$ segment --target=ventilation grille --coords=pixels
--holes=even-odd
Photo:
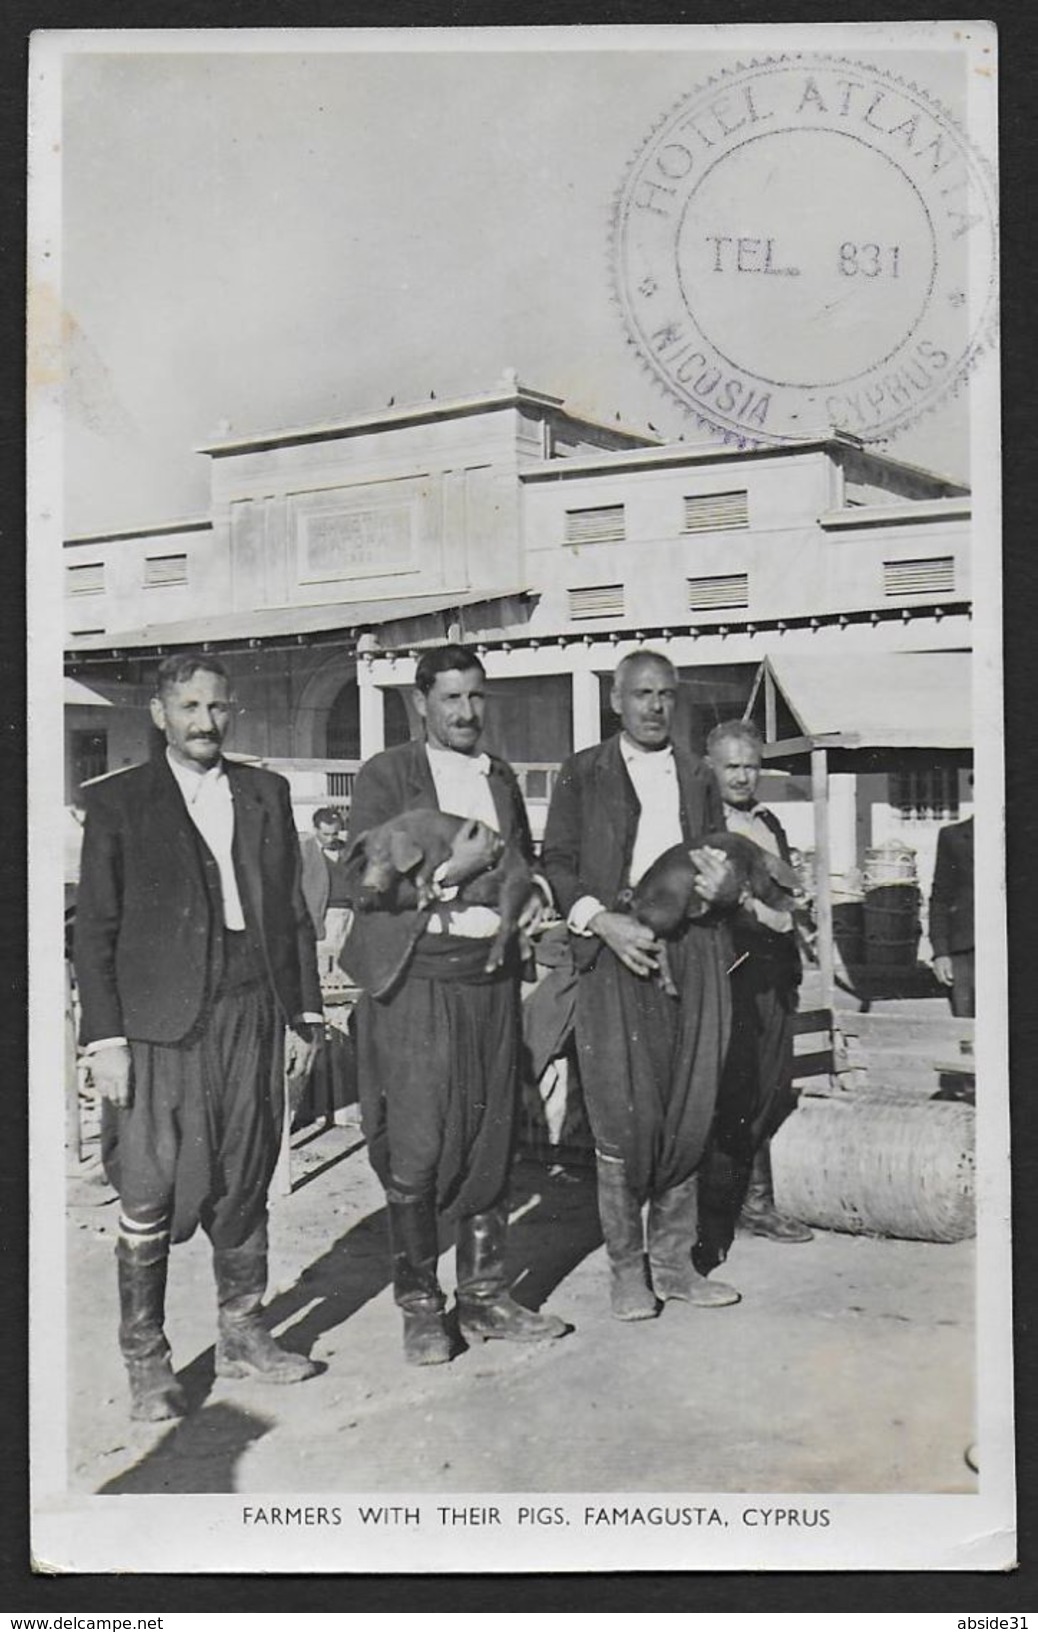
[[[625,540],[625,514],[623,504],[566,511],[565,516],[565,543],[570,544],[581,544]]]
[[[104,592],[104,563],[89,563],[66,567],[66,583],[69,594],[78,595]]]
[[[941,594],[953,593],[955,588],[954,557],[943,557],[883,562],[884,593],[889,596],[920,593]]]
[[[749,602],[748,573],[729,574],[688,579],[688,610],[693,611],[748,607]]]
[[[615,584],[574,589],[569,590],[569,608],[571,620],[576,621],[620,615],[624,613],[624,589],[622,584]]]
[[[685,496],[684,501],[684,532],[706,532],[749,528],[747,490],[729,492]]]
[[[144,581],[146,587],[173,585],[182,585],[188,583],[188,559],[186,553],[146,558],[145,564],[145,576]]]

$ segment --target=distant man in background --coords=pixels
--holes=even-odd
[[[632,1322],[657,1315],[658,1300],[717,1306],[739,1302],[736,1290],[705,1279],[691,1261],[698,1230],[698,1173],[704,1156],[728,1040],[730,944],[725,926],[711,913],[668,944],[668,956],[679,998],[670,997],[655,978],[659,948],[652,931],[620,908],[623,891],[636,883],[660,855],[677,843],[693,847],[722,825],[721,803],[713,777],[700,759],[670,739],[679,681],[666,656],[638,650],[620,661],[610,701],[622,725],[619,733],[564,763],[553,789],[542,858],[560,910],[567,916],[577,972],[576,1035],[581,1079],[595,1141],[599,1212],[610,1269],[610,1304],[615,1318]],[[709,904],[729,881],[725,853],[700,848],[700,894]]]
[[[730,921],[735,961],[731,976],[732,1030],[718,1101],[705,1194],[705,1227],[700,1259],[701,1269],[723,1258],[732,1239],[736,1212],[741,1226],[749,1232],[782,1243],[810,1242],[813,1233],[807,1226],[776,1211],[772,1183],[769,1141],[797,1103],[792,1089],[794,1024],[801,970],[792,914],[768,907],[751,896]],[[707,757],[723,800],[725,825],[788,863],[791,851],[780,821],[756,798],[762,763],[762,738],[753,723],[735,720],[716,725],[707,739]]]
[[[343,833],[343,822],[339,811],[332,807],[322,807],[313,812],[311,832],[300,836],[303,894],[314,926],[319,974],[325,978],[338,971],[338,960],[350,921],[347,873],[343,860],[346,850]]]
[[[959,1017],[973,1017],[975,1012],[974,847],[974,825],[971,817],[962,822],[943,827],[939,832],[929,915],[929,931],[933,954],[933,969],[938,981],[948,989],[952,1015]]]
[[[165,754],[86,788],[86,818],[75,926],[75,965],[81,1003],[81,1034],[95,1088],[102,1097],[102,1152],[106,1174],[121,1198],[116,1257],[120,1303],[119,1341],[128,1371],[133,1418],[155,1421],[185,1415],[188,1403],[172,1370],[164,1320],[169,1247],[203,1227],[212,1244],[218,1308],[217,1375],[283,1383],[301,1381],[319,1369],[305,1356],[281,1349],[267,1331],[260,1313],[267,1282],[267,1193],[280,1146],[285,1078],[306,1077],[323,1023],[312,928],[300,887],[300,859],[287,782],[266,770],[224,761],[221,747],[231,719],[229,680],[223,665],[204,653],[168,657],[159,667],[150,716],[167,741]]]

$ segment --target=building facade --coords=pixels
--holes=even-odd
[[[287,773],[302,827],[316,803],[348,802],[352,771],[364,757],[418,730],[409,693],[419,650],[452,637],[480,647],[493,700],[488,743],[519,766],[537,830],[559,761],[612,729],[608,682],[619,656],[643,643],[667,652],[682,677],[677,730],[698,748],[713,724],[763,702],[758,678],[764,658],[811,659],[820,692],[834,669],[858,673],[866,697],[872,660],[891,654],[970,653],[971,525],[969,491],[955,482],[867,450],[843,432],[774,449],[662,442],[619,423],[601,424],[507,374],[494,390],[470,398],[397,407],[337,423],[231,439],[202,448],[212,473],[210,513],[189,521],[68,539],[65,552],[67,673],[78,687],[68,710],[66,777],[69,802],[82,782],[144,757],[151,751],[145,706],[156,661],[175,648],[204,646],[220,654],[232,672],[239,708],[231,747]],[[872,846],[900,837],[916,849],[925,886],[940,824],[969,813],[969,663],[963,659],[960,730],[953,746],[922,743],[834,769],[829,786],[833,871],[850,875]],[[765,784],[796,845],[813,846],[810,781],[790,756]]]

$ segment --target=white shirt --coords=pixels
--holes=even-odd
[[[467,819],[479,820],[495,832],[500,832],[500,824],[489,783],[490,761],[488,754],[468,755],[427,745],[426,750],[440,810]]]
[[[620,751],[640,806],[640,810],[629,870],[629,885],[635,885],[658,857],[674,845],[682,842],[680,791],[672,746],[652,752],[641,750],[622,735],[620,741]],[[589,895],[579,898],[575,903],[566,922],[576,934],[589,934],[588,921],[605,908],[597,898]]]
[[[630,865],[628,882],[633,887],[658,857],[671,847],[682,842],[680,792],[672,747],[654,751],[641,751],[622,735],[620,746],[623,759],[641,807]]]
[[[496,832],[500,832],[500,824],[489,783],[490,761],[488,754],[467,755],[425,744],[440,811],[467,819],[478,820]],[[426,932],[432,934],[448,933],[478,939],[493,939],[500,926],[500,916],[496,910],[488,906],[472,905],[454,909],[445,904],[435,908],[430,915]]]
[[[190,817],[216,862],[219,874],[225,928],[234,931],[244,931],[245,920],[233,862],[234,812],[232,792],[221,761],[200,774],[180,765],[167,748],[167,761],[183,797]]]

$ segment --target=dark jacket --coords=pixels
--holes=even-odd
[[[946,956],[974,948],[974,859],[973,818],[964,822],[944,827],[939,831],[929,916],[929,932],[934,956]]]
[[[164,755],[88,788],[80,883],[77,900],[74,957],[82,1011],[81,1042],[117,1035],[157,1043],[178,1043],[195,1027],[205,1005],[215,931],[213,897],[206,881],[203,845]],[[234,862],[249,937],[262,961],[286,1022],[322,1008],[312,925],[300,889],[300,859],[287,782],[271,772],[225,761],[235,811]]]
[[[546,826],[542,863],[561,913],[566,917],[578,899],[588,894],[599,899],[608,910],[614,908],[627,879],[641,809],[623,760],[619,733],[603,743],[579,752],[564,764],[555,783]],[[683,838],[691,845],[710,832],[724,829],[723,807],[715,779],[705,764],[684,747],[673,745],[680,795]],[[596,937],[574,936],[574,958],[579,968],[586,968],[595,960],[601,944]]]
[[[424,741],[415,741],[386,750],[372,757],[357,774],[352,795],[348,850],[360,834],[406,811],[418,809],[440,809]],[[428,921],[428,911],[405,911],[356,913],[339,960],[354,982],[375,996],[387,992],[397,981]],[[533,848],[524,801],[515,774],[506,762],[490,755],[489,784],[503,838],[515,836],[525,858],[532,862]]]
[[[331,880],[328,862],[316,832],[302,834],[299,841],[301,858],[301,886],[317,939],[323,939],[325,932],[325,919],[330,897]]]

